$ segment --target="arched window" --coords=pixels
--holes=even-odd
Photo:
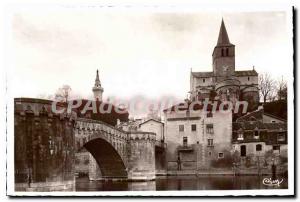
[[[224,54],[224,49],[222,49],[221,51],[221,55],[223,58]]]
[[[229,50],[230,49],[226,48],[226,56],[229,56]]]

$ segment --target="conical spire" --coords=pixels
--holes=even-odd
[[[101,85],[99,77],[99,72],[97,68],[95,83],[95,87],[97,87],[101,86]]]
[[[217,45],[222,45],[231,44],[229,40],[229,39],[226,28],[224,22],[223,17],[222,20],[220,29],[219,34],[219,35],[217,43]]]

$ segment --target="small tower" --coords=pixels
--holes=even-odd
[[[231,43],[230,43],[226,28],[223,19],[222,20],[217,43],[215,47],[212,55],[213,59],[213,69],[214,75],[217,81],[223,80],[225,77],[230,76],[234,74],[235,68],[235,46]]]
[[[95,84],[93,88],[92,87],[92,92],[93,90],[95,100],[100,101],[102,101],[102,95],[104,91],[105,90],[101,87],[101,83],[99,78],[99,74],[98,69],[96,75]]]

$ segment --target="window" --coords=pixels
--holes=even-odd
[[[203,83],[205,83],[205,79],[203,79]]]
[[[182,132],[184,131],[184,125],[179,125],[179,131]]]
[[[213,124],[207,124],[206,127],[206,133],[209,134],[213,134],[214,132],[213,128]]]
[[[248,76],[248,81],[250,81],[250,78]]]
[[[224,54],[224,49],[222,49],[221,51],[221,55],[223,58]]]
[[[277,140],[280,141],[285,141],[285,135],[283,134],[278,134],[277,136]]]
[[[213,139],[208,139],[208,146],[213,146]]]
[[[224,158],[224,153],[220,152],[219,154],[218,152],[218,158]]]
[[[256,130],[254,132],[254,138],[257,139],[259,138],[259,132],[260,131]]]
[[[280,149],[280,145],[273,145],[273,150],[275,151],[279,151]]]
[[[212,156],[212,152],[210,150],[208,153],[208,156]]]
[[[237,141],[238,140],[243,140],[244,139],[243,136],[243,132],[240,132],[238,135]]]
[[[230,49],[226,48],[226,56],[229,56],[229,50]]]
[[[262,151],[262,145],[261,144],[257,144],[256,147],[256,151]]]
[[[191,127],[191,131],[196,131],[197,129],[197,125],[196,124],[192,124]]]
[[[207,118],[213,117],[213,113],[212,112],[208,112],[207,114]]]
[[[187,137],[183,137],[183,146],[186,147],[187,147],[187,143],[188,141]]]
[[[276,123],[276,121],[274,120],[272,120],[271,123]]]

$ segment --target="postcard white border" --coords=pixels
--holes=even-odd
[[[14,138],[14,110],[12,93],[10,90],[9,86],[14,85],[11,82],[12,75],[10,69],[13,69],[13,64],[9,54],[10,50],[6,43],[5,47],[8,53],[5,53],[5,58],[4,58],[8,90],[6,95],[7,111],[7,195],[16,196],[102,196],[241,196],[245,195],[249,196],[265,195],[294,195],[294,107],[293,103],[294,99],[294,91],[293,84],[294,80],[293,73],[293,35],[292,31],[293,27],[292,22],[292,6],[285,4],[274,6],[274,4],[263,4],[258,5],[253,3],[251,4],[218,4],[218,6],[212,3],[206,3],[190,6],[184,5],[176,6],[168,5],[156,6],[152,5],[146,6],[133,6],[129,8],[119,5],[112,8],[107,7],[105,4],[91,4],[97,7],[104,6],[100,9],[114,9],[115,12],[131,9],[131,11],[137,11],[146,10],[150,12],[183,12],[195,11],[204,12],[226,12],[275,11],[285,11],[287,14],[287,29],[289,32],[289,45],[290,43],[289,54],[291,59],[290,62],[289,67],[284,67],[288,70],[286,74],[288,81],[288,159],[289,157],[288,166],[288,189],[252,190],[220,190],[170,191],[114,191],[106,192],[102,191],[96,192],[14,192],[14,148],[13,144]],[[7,40],[11,35],[9,31],[10,25],[8,22],[12,13],[22,10],[27,9],[43,12],[47,11],[69,9],[68,6],[71,5],[72,9],[87,9],[87,4],[64,4],[35,5],[8,5],[5,10],[5,23],[6,29],[4,34]]]

